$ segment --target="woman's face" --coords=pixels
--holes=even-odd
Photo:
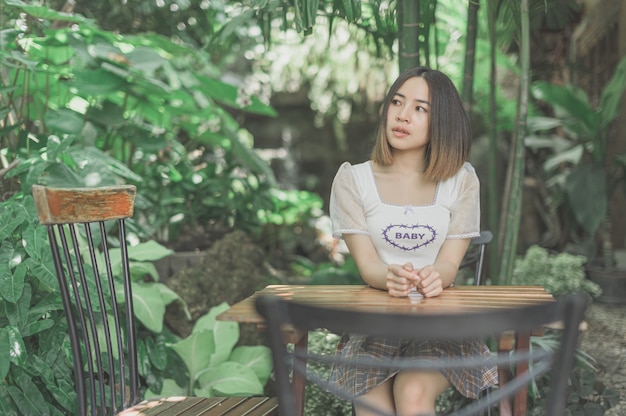
[[[428,134],[430,117],[430,97],[428,85],[424,79],[420,77],[413,77],[406,80],[391,99],[387,113],[386,134],[387,139],[391,147],[395,150],[423,150],[429,142]]]

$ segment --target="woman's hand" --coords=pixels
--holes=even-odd
[[[416,286],[418,278],[417,273],[413,270],[413,266],[410,262],[403,265],[395,264],[388,266],[386,277],[386,287],[390,296],[401,297],[406,297],[412,288]]]
[[[428,265],[417,271],[417,282],[416,286],[418,291],[426,297],[433,297],[437,296],[442,293],[444,287],[441,274],[435,269],[433,265]]]
[[[420,293],[426,297],[435,297],[442,293],[443,289],[443,283],[440,273],[431,265],[426,266],[418,270],[414,270],[412,263],[407,263],[403,265],[389,265],[386,277],[386,286],[388,291],[391,296],[400,297],[408,296],[411,289],[415,287]]]

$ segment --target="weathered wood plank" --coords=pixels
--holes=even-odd
[[[134,211],[134,201],[136,193],[136,187],[132,185],[124,185],[112,187],[84,188],[77,189],[73,188],[53,188],[33,185],[32,192],[39,216],[40,223],[44,225],[55,224],[90,222],[112,220],[131,217]]]
[[[147,400],[121,412],[117,416],[274,416],[278,414],[277,403],[277,398],[259,397],[227,397],[215,398],[193,397],[169,397],[165,398]]]

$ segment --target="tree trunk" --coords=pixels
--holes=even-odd
[[[478,28],[478,20],[479,0],[469,0],[467,18],[468,20],[466,32],[466,42],[463,75],[462,96],[462,100],[465,108],[468,113],[471,113],[473,102],[473,85],[475,61],[476,43]]]
[[[504,197],[504,204],[506,208],[502,211],[504,215],[501,222],[500,233],[502,237],[501,261],[498,280],[500,284],[510,284],[512,276],[516,255],[520,221],[523,187],[525,154],[524,139],[526,132],[529,93],[530,63],[529,0],[521,0],[519,44],[520,49],[521,76],[515,129],[511,146],[510,160]]]
[[[489,270],[494,271],[490,274],[495,277],[498,269],[498,264],[499,256],[490,253],[497,253],[500,239],[498,231],[499,203],[499,177],[497,165],[498,157],[497,102],[496,97],[497,85],[496,81],[497,77],[496,70],[496,51],[497,47],[496,38],[496,23],[498,0],[488,0],[488,32],[490,48],[490,75],[489,82],[490,86],[489,95],[489,102],[490,114],[488,115],[489,123],[488,172],[488,226],[494,235],[494,240],[488,248]]]
[[[399,67],[400,73],[406,69],[420,65],[420,44],[419,40],[420,32],[420,20],[419,22],[421,1],[419,0],[399,0],[397,6],[398,35],[399,47]]]

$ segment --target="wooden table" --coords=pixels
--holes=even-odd
[[[264,320],[256,311],[254,301],[259,294],[269,294],[292,300],[330,307],[343,307],[355,310],[396,313],[417,313],[422,314],[452,312],[474,311],[487,309],[516,307],[554,300],[553,296],[540,286],[456,286],[445,289],[440,296],[413,302],[408,298],[398,298],[389,296],[387,292],[360,285],[271,285],[236,304],[226,311],[217,316],[218,320],[257,324],[261,330],[264,326]],[[523,389],[515,397],[511,408],[508,403],[501,403],[500,415],[526,416],[527,389]],[[530,344],[530,333],[509,335],[501,337],[499,344],[500,350],[527,349]],[[308,334],[292,331],[286,334],[286,342],[293,343],[296,348],[307,349]],[[294,377],[294,386],[298,407],[303,414],[305,380],[301,377]],[[511,378],[506,369],[499,369],[500,384]],[[528,366],[517,366],[516,371],[524,371]]]

